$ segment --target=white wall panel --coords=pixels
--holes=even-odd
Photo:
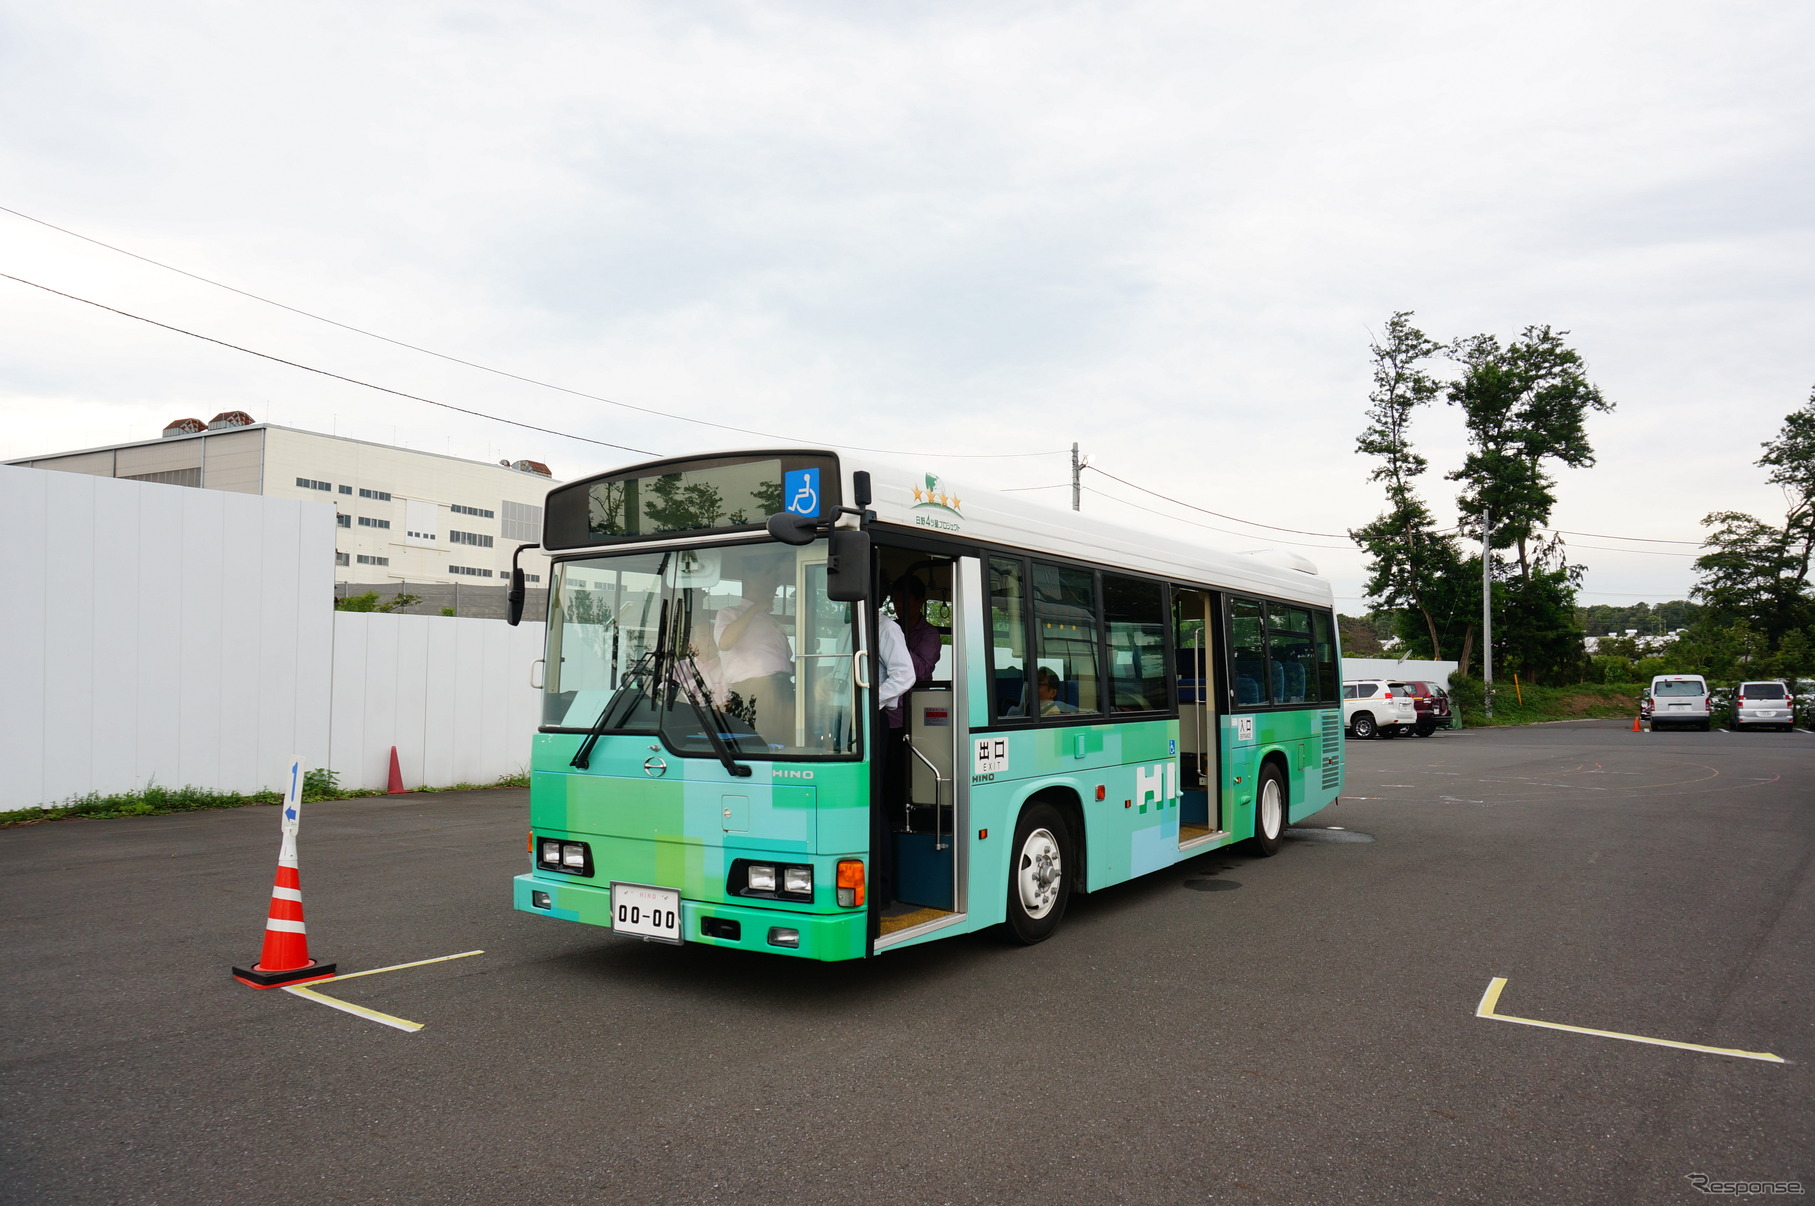
[[[132,496],[104,478],[88,482],[94,498],[92,525],[85,542],[87,555],[74,557],[65,578],[65,597],[73,603],[78,592],[88,600],[92,661],[88,689],[92,703],[88,727],[91,734],[90,784],[135,781],[140,711],[136,686],[139,680],[139,632],[134,616],[141,593],[138,580],[141,513]]]
[[[0,556],[17,576],[0,594],[0,661],[0,808],[33,806],[50,798],[45,787],[44,758],[47,655],[44,640],[52,564],[48,515],[50,486],[63,475],[0,466],[0,511],[7,519],[0,527]]]
[[[222,641],[229,586],[224,518],[228,494],[166,485],[182,491],[182,515],[178,532],[183,615],[181,635],[182,678],[175,684],[180,727],[176,775],[172,784],[214,787],[222,783],[220,750],[223,742],[232,738],[224,730],[223,684],[226,666],[235,664],[248,670],[255,664],[242,647]],[[250,571],[237,587],[251,590],[260,561],[238,561]]]
[[[179,685],[183,679],[182,639],[184,594],[181,562],[176,552],[186,489],[168,486],[132,490],[138,505],[137,588],[136,609],[132,619],[137,631],[138,668],[131,695],[137,712],[137,742],[132,783],[139,786],[153,781],[166,786],[182,786],[179,770],[180,732]]]
[[[91,544],[95,519],[95,493],[103,478],[64,474],[52,487],[49,495],[50,563],[39,587],[49,593],[43,631],[46,662],[44,701],[44,789],[53,801],[92,790],[94,651],[97,594]]]

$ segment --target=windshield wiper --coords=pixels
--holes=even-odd
[[[734,755],[721,730],[726,723],[724,715],[715,702],[693,657],[689,656],[676,662],[677,673],[683,665],[692,682],[677,684],[705,728],[706,736],[721,763],[732,777],[748,777],[753,773],[749,766],[736,761]]]
[[[588,769],[591,753],[604,733],[620,724],[637,702],[649,694],[647,684],[654,673],[659,650],[650,650],[639,657],[624,676],[619,690],[610,698],[571,761],[569,765],[579,769]]]

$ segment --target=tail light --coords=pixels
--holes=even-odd
[[[1387,700],[1390,700],[1394,698],[1393,694],[1390,690],[1385,692],[1383,698]]]
[[[837,905],[844,907],[855,907],[864,906],[866,897],[864,863],[860,860],[839,860],[836,869],[835,885]]]

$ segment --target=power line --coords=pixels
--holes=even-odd
[[[1567,535],[1584,536],[1597,539],[1611,539],[1625,541],[1652,543],[1685,544],[1701,547],[1705,542],[1666,539],[1614,536],[1603,534],[1580,532],[1574,532],[1551,528],[1546,530]]]
[[[1006,488],[1002,488],[999,492],[1015,492],[1067,488],[1071,484],[1067,482],[1038,486]]]
[[[1251,533],[1245,533],[1223,528],[1182,517],[1167,514],[1102,491],[1092,486],[1082,486],[1083,490],[1098,496],[1177,522],[1184,523],[1248,540],[1262,539]],[[1332,546],[1293,541],[1276,540],[1277,544],[1308,548],[1341,551],[1350,551],[1344,546]]]
[[[1142,492],[1186,508],[1226,520],[1264,529],[1294,534],[1333,538],[1353,542],[1347,534],[1328,533],[1278,527],[1212,511],[1168,496],[1113,475],[1093,464],[1088,464],[1083,467]],[[1306,546],[1311,547],[1331,547],[1327,546]]]
[[[475,362],[361,328],[295,307],[148,257],[2,205],[3,212],[128,257],[293,314],[429,356],[538,387],[657,417],[793,443],[826,444],[824,440],[803,441],[796,437],[765,432],[619,401]],[[1067,454],[1068,450],[991,454],[936,452],[915,452],[841,444],[831,446],[887,455],[971,459],[998,459]]]
[[[548,434],[620,450],[652,456],[661,455],[652,451],[571,434],[461,407],[382,386],[247,348],[109,306],[9,274],[0,273],[0,277],[167,330],[257,357],[334,379],[465,414]]]

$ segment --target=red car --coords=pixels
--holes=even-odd
[[[1417,717],[1414,734],[1420,737],[1428,737],[1438,729],[1447,729],[1453,727],[1454,719],[1447,691],[1441,684],[1422,681],[1407,680],[1404,685],[1411,690]]]

